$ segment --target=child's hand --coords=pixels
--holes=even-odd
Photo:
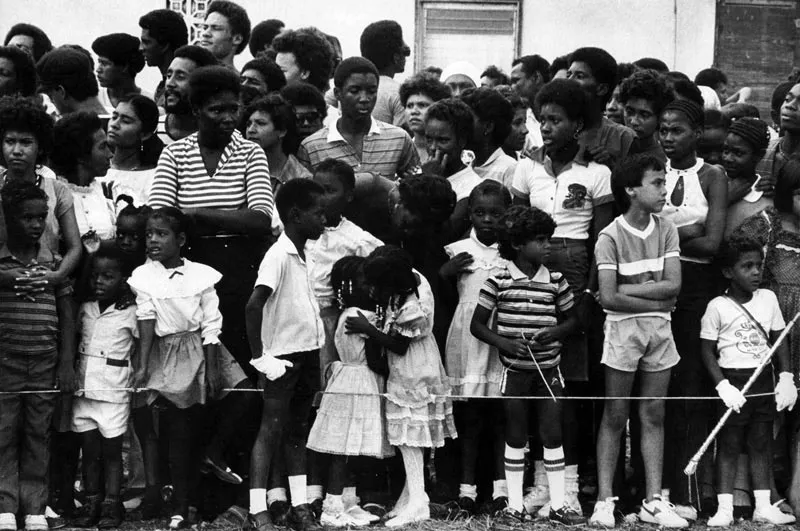
[[[101,239],[94,230],[91,230],[81,236],[81,241],[86,252],[91,255],[96,253],[100,249]]]
[[[432,157],[422,165],[422,172],[439,176],[444,176],[444,171],[449,161],[448,155],[437,149],[433,157]]]
[[[133,379],[132,387],[135,389],[140,389],[144,388],[146,383],[148,379],[146,368],[143,367],[138,369],[134,372]]]
[[[541,344],[546,344],[554,342],[560,340],[560,335],[555,327],[546,328],[539,331],[532,336],[532,341]]]
[[[474,262],[474,259],[470,253],[466,252],[461,252],[452,258],[440,268],[440,276],[448,278],[459,274],[469,270],[469,266]]]
[[[250,364],[260,372],[265,375],[268,380],[274,381],[283,376],[288,368],[293,366],[292,362],[266,354],[260,356],[251,360]]]
[[[506,339],[503,344],[499,346],[500,349],[510,354],[526,358],[531,356],[531,352],[529,348],[529,342],[521,338],[519,339]]]
[[[716,387],[718,394],[723,401],[726,407],[733,409],[736,413],[740,412],[742,406],[746,403],[746,399],[739,389],[735,387],[726,379],[720,382]]]
[[[362,313],[358,310],[358,315],[349,317],[345,320],[345,334],[364,334],[368,336],[376,330],[376,329]]]
[[[798,392],[794,382],[793,374],[789,372],[781,372],[779,376],[779,380],[775,388],[776,409],[779,412],[785,409],[792,410],[798,398]]]
[[[49,282],[46,269],[41,267],[21,270],[20,276],[15,277],[13,288],[15,290],[17,297],[24,298],[27,300],[35,300],[34,296],[38,293],[44,292]]]
[[[76,390],[75,372],[71,364],[67,363],[61,363],[58,368],[57,379],[57,386],[60,391],[67,394],[72,393]]]
[[[659,306],[661,311],[672,312],[676,305],[677,297],[674,297],[657,302],[659,302]]]

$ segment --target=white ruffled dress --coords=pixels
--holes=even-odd
[[[443,446],[446,438],[457,438],[453,415],[449,381],[442,364],[438,347],[432,333],[433,326],[434,300],[430,285],[422,275],[418,275],[420,282],[418,288],[419,298],[413,294],[408,296],[402,306],[395,312],[389,312],[382,332],[389,334],[398,334],[412,339],[405,354],[400,356],[387,349],[389,372],[387,384],[386,414],[388,441],[395,446],[404,446],[434,448]]]
[[[458,286],[459,301],[447,336],[445,361],[453,396],[500,396],[500,387],[503,369],[497,349],[478,339],[470,332],[470,323],[477,305],[480,291],[486,279],[500,272],[505,268],[507,261],[500,257],[497,244],[487,246],[479,241],[473,228],[468,238],[445,246],[445,250],[450,258],[464,252],[470,253],[474,259],[469,272],[459,275]]]
[[[373,372],[367,365],[365,343],[365,337],[359,334],[346,334],[345,323],[348,317],[357,316],[359,311],[374,323],[375,319],[374,313],[351,307],[344,310],[339,319],[334,339],[341,361],[331,363],[331,373],[314,422],[308,437],[307,448],[316,452],[350,456],[390,457],[395,453],[387,441],[383,402],[379,395],[384,392],[385,384],[384,378]]]

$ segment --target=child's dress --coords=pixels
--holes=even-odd
[[[442,447],[446,438],[457,438],[452,411],[449,380],[444,370],[438,348],[432,333],[433,326],[434,298],[428,281],[421,275],[416,273],[420,283],[418,287],[419,298],[412,293],[406,299],[402,306],[395,310],[388,309],[383,331],[388,334],[399,334],[411,339],[406,355],[398,355],[387,349],[389,372],[387,387],[386,413],[388,441],[395,446],[428,447]]]
[[[445,250],[450,258],[464,252],[470,253],[474,260],[467,273],[460,274],[458,278],[458,287],[459,301],[448,332],[445,361],[453,396],[471,395],[488,396],[500,396],[500,386],[503,368],[496,348],[489,345],[473,336],[470,330],[471,320],[476,307],[480,290],[486,279],[504,269],[507,261],[500,257],[496,243],[488,247],[479,241],[473,228],[468,238],[445,246]]]
[[[315,420],[308,437],[307,449],[323,453],[353,456],[368,456],[382,458],[391,456],[395,453],[387,441],[382,400],[380,395],[384,390],[384,378],[373,372],[367,365],[364,335],[345,333],[346,318],[356,316],[360,310],[372,323],[375,319],[373,313],[355,307],[345,308],[339,319],[334,341],[341,360],[331,363],[331,372],[326,389],[321,401]]]
[[[183,265],[173,269],[166,269],[160,262],[151,261],[135,269],[128,282],[136,295],[138,320],[156,320],[155,338],[148,362],[148,380],[144,386],[156,392],[147,398],[150,405],[160,395],[179,408],[186,408],[206,402],[206,366],[203,345],[220,343],[218,337],[221,332],[222,316],[219,310],[219,300],[214,287],[221,278],[221,274],[209,266],[183,259]],[[223,358],[220,363],[224,385],[236,379],[232,372],[241,370],[236,363],[227,363],[229,355],[220,344],[220,353]]]

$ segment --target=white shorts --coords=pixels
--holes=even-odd
[[[130,403],[117,403],[107,402],[76,396],[73,402],[73,413],[72,428],[74,432],[81,433],[97,429],[103,437],[109,439],[123,435],[127,430],[130,411]]]

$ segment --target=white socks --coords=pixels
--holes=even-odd
[[[406,481],[409,491],[409,507],[415,504],[428,503],[428,498],[425,492],[424,473],[423,453],[421,448],[410,447],[406,446],[399,446],[402,455],[406,474]]]
[[[307,475],[298,475],[296,476],[289,476],[288,479],[290,494],[292,506],[296,507],[308,503],[307,492]]]
[[[754,510],[757,511],[762,508],[762,510],[771,505],[771,491],[767,489],[765,490],[754,490],[753,493],[755,500],[755,506]]]
[[[257,489],[250,489],[249,493],[250,501],[250,514],[254,515],[268,510],[267,497],[267,490],[265,489],[255,488]]]
[[[717,494],[718,502],[718,511],[724,511],[728,514],[733,515],[733,494]]]
[[[477,496],[477,486],[468,484],[459,484],[459,498],[468,498],[475,502]]]
[[[563,446],[553,448],[543,448],[544,465],[548,481],[551,508],[555,510],[562,508],[565,504],[565,460]]]
[[[358,504],[359,501],[357,495],[356,491],[356,487],[352,486],[350,487],[346,487],[343,489],[342,498],[344,505],[346,509]]]
[[[508,497],[508,490],[507,481],[504,479],[493,480],[493,491],[492,498],[495,499],[502,497]]]
[[[306,496],[309,503],[317,499],[323,499],[323,489],[322,485],[308,485],[306,490],[307,496]]]
[[[287,496],[286,489],[282,487],[266,490],[267,504],[270,505],[276,501],[280,501],[287,502],[288,500]]]
[[[504,464],[508,493],[508,507],[521,513],[523,510],[523,487],[524,465],[524,448],[514,448],[506,444],[504,455]]]

